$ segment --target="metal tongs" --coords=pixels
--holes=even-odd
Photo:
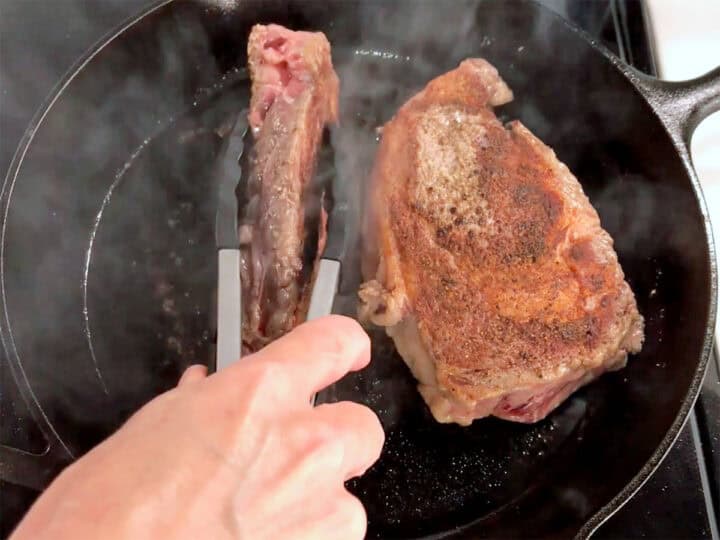
[[[244,148],[244,138],[248,129],[246,110],[239,114],[231,131],[225,141],[218,165],[218,199],[216,219],[216,244],[218,256],[217,317],[216,371],[221,370],[240,359],[242,352],[242,305],[240,240],[238,230],[238,219],[239,211],[236,190],[243,176],[240,161]],[[344,189],[333,173],[330,189],[333,201],[327,224],[327,237],[322,257],[319,261],[308,310],[307,321],[330,314],[340,281],[341,261],[345,248],[345,218],[347,214],[347,202]]]
[[[312,320],[332,313],[333,303],[339,288],[342,263],[346,246],[345,227],[347,222],[348,210],[346,187],[335,172],[335,163],[325,163],[321,157],[318,169],[329,166],[330,174],[321,170],[318,174],[323,185],[329,191],[332,201],[327,223],[327,236],[322,256],[319,261],[311,296],[306,320]]]
[[[244,147],[244,138],[248,128],[245,110],[239,114],[231,131],[226,138],[217,167],[218,195],[215,232],[218,260],[217,311],[216,372],[240,359],[242,350],[242,296],[240,276],[241,268],[240,242],[238,228],[238,217],[239,211],[236,190],[242,176],[240,161]]]

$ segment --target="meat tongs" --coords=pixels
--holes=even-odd
[[[346,246],[345,231],[348,209],[346,193],[346,187],[335,172],[334,163],[329,166],[330,178],[320,170],[319,174],[321,183],[330,189],[332,204],[328,217],[326,243],[319,262],[309,304],[306,320],[312,320],[332,313],[333,303],[339,287],[342,262]],[[319,167],[323,166],[322,159]]]
[[[238,115],[231,132],[227,137],[218,166],[218,201],[216,219],[216,243],[218,254],[217,321],[216,372],[240,359],[242,350],[242,317],[241,262],[238,222],[239,211],[236,190],[242,176],[240,161],[244,148],[244,140],[248,127],[245,111]],[[330,314],[340,281],[341,263],[345,248],[345,218],[347,214],[347,204],[344,188],[333,173],[331,189],[333,204],[328,217],[326,243],[318,266],[309,304],[306,320],[310,320]]]
[[[218,196],[215,231],[218,260],[217,311],[216,372],[240,359],[242,347],[242,296],[240,276],[241,270],[241,259],[238,226],[238,204],[236,189],[242,177],[240,161],[244,147],[244,138],[248,128],[245,110],[239,114],[231,131],[226,138],[217,167]]]

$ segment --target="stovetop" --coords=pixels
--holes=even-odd
[[[106,32],[145,5],[148,0],[35,0],[3,0],[0,22],[0,133],[0,171],[7,171],[14,151],[32,115],[66,70],[83,52]],[[700,398],[679,438],[657,471],[636,495],[594,534],[594,538],[719,538],[716,520],[720,495],[720,366],[717,354],[713,356]],[[656,66],[645,5],[639,0],[541,0],[547,5],[604,43],[623,59],[643,71],[655,74]],[[14,382],[4,353],[0,350],[0,451],[4,445],[32,453],[41,453],[46,445],[44,435],[34,422]],[[12,475],[4,475],[0,462],[0,538],[6,537],[39,493],[9,481]]]

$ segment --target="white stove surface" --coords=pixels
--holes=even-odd
[[[668,80],[682,80],[697,77],[720,65],[720,0],[648,0],[648,9],[655,40],[658,67],[661,77]],[[720,112],[712,115],[698,127],[692,139],[691,154],[696,171],[701,183],[712,221],[716,246],[720,246]],[[716,327],[716,336],[720,328],[720,318]]]

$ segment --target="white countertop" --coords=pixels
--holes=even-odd
[[[694,78],[720,65],[720,0],[648,0],[650,18],[655,36],[658,68],[662,78],[669,80],[680,80]],[[693,136],[691,148],[692,159],[708,205],[713,226],[716,246],[720,246],[720,111],[702,122]],[[720,318],[716,329],[720,331]]]

